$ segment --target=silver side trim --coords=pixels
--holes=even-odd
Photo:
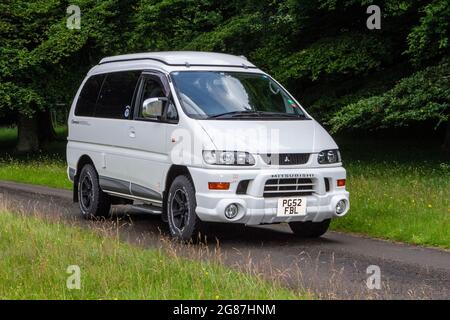
[[[134,205],[130,207],[141,212],[142,212],[150,214],[154,214],[157,215],[162,214],[162,209],[161,207],[149,206],[143,205],[145,206]]]
[[[129,199],[134,200],[139,200],[156,204],[158,204],[162,205],[162,201],[160,200],[145,198],[132,195],[128,194],[121,193],[113,191],[111,191],[103,189],[103,192],[110,194],[114,196],[118,196]]]

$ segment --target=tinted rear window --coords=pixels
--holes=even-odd
[[[121,119],[127,118],[125,115],[126,108],[130,108],[135,88],[141,72],[139,71],[128,71],[126,72],[117,72],[108,74],[102,86],[95,110],[94,116],[97,117]]]
[[[75,112],[75,116],[93,116],[96,103],[105,75],[94,75],[87,80],[81,91],[76,105]]]

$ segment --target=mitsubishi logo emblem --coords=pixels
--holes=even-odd
[[[284,160],[285,164],[287,162],[290,162],[290,160],[288,156],[286,156]]]

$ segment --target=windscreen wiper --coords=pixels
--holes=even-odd
[[[236,111],[228,112],[210,116],[206,119],[226,119],[238,117],[250,117],[271,118],[294,118],[309,119],[303,114],[292,114],[277,112],[267,112],[251,110],[245,110],[241,111]]]
[[[284,118],[288,117],[289,118],[305,118],[307,119],[306,115],[302,114],[294,114],[278,112],[260,112],[260,116],[265,117],[275,117]]]
[[[219,114],[209,116],[207,119],[227,118],[229,118],[239,116],[259,116],[260,114],[260,112],[251,110],[242,110],[240,111],[235,111],[227,112]]]

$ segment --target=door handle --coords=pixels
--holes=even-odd
[[[83,120],[78,120],[72,119],[71,122],[71,124],[84,125],[90,126],[89,125],[91,124],[87,121]]]
[[[136,137],[136,133],[134,127],[130,127],[129,130],[129,136],[130,138],[134,138]]]

